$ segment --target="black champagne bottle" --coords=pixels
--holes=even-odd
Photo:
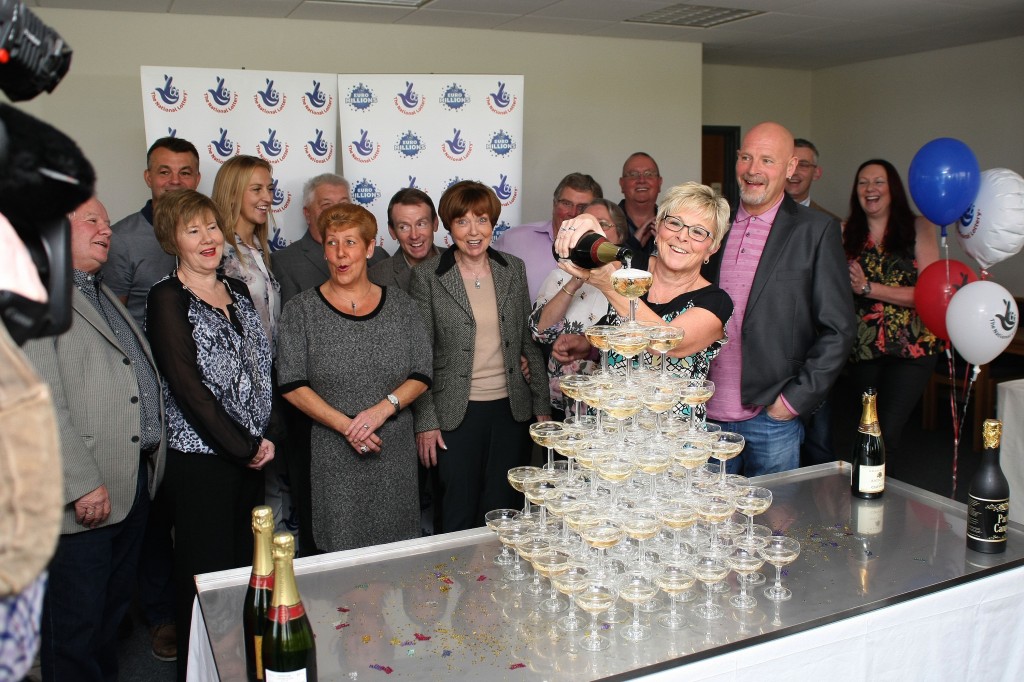
[[[247,674],[250,681],[264,681],[264,673],[262,665],[262,644],[267,615],[271,603],[274,580],[274,571],[271,548],[274,525],[272,509],[268,506],[258,506],[252,509],[252,528],[254,536],[254,551],[252,569],[243,607],[243,627]]]
[[[617,245],[608,240],[605,236],[592,232],[583,236],[571,250],[568,258],[576,265],[585,269],[593,269],[617,260],[627,264],[632,260],[632,252],[630,248]],[[560,258],[551,247],[556,259]]]
[[[272,550],[275,574],[273,596],[264,633],[262,656],[266,682],[286,681],[291,682],[317,682],[317,668],[315,642],[312,629],[296,585],[293,562],[295,549],[293,536],[286,531],[274,534]]]
[[[983,450],[981,463],[970,483],[968,495],[967,511],[968,519],[966,540],[968,549],[984,553],[1003,553],[1006,548],[1006,533],[1009,511],[1009,484],[999,465],[999,455],[1002,425],[1001,420],[987,419],[983,426]]]
[[[862,397],[862,414],[852,453],[851,491],[854,496],[865,499],[879,498],[883,494],[885,483],[885,447],[882,438],[877,416],[876,390],[872,387],[868,387]]]

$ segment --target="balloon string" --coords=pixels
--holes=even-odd
[[[980,372],[980,366],[975,364],[968,380],[965,374],[965,389],[959,425],[955,430],[956,435],[962,433],[963,428],[966,417],[972,390],[976,380]],[[959,436],[956,436],[954,451],[952,472],[953,480],[953,497],[956,493],[959,443]]]
[[[958,425],[957,390],[956,373],[954,357],[950,345],[945,350],[949,384],[949,398],[951,417],[953,432],[953,459],[952,484],[953,492],[951,496],[955,498],[957,460],[960,437]]]

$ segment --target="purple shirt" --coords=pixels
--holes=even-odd
[[[764,408],[756,405],[743,405],[741,398],[742,351],[742,329],[746,308],[755,274],[771,228],[782,202],[781,198],[765,212],[754,217],[741,205],[737,213],[724,248],[719,281],[719,286],[728,293],[734,303],[734,311],[726,326],[729,343],[725,344],[711,367],[709,378],[715,382],[715,392],[708,404],[708,417],[718,421],[743,421],[755,416]]]
[[[552,251],[554,239],[552,235],[552,223],[549,221],[525,224],[508,230],[493,244],[495,249],[514,255],[523,260],[525,264],[530,299],[531,303],[535,301],[545,280],[556,264]]]

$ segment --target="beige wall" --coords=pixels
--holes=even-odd
[[[811,127],[812,71],[803,71],[719,65],[704,65],[703,114],[702,125],[740,126],[742,134],[759,122],[773,120],[787,127],[798,137],[809,137]]]
[[[71,72],[52,95],[43,95],[23,107],[76,138],[98,170],[100,194],[114,219],[138,209],[149,196],[141,178],[145,152],[139,69],[141,64],[353,73],[510,73],[525,74],[524,216],[528,221],[550,218],[550,194],[561,177],[575,169],[591,173],[601,182],[610,198],[621,199],[617,181],[626,155],[641,148],[655,155],[665,176],[673,181],[700,176],[701,46],[693,44],[422,27],[238,18],[212,23],[208,17],[138,13],[38,9],[41,18],[60,32],[75,51]]]

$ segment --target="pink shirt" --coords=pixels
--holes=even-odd
[[[743,405],[741,398],[742,351],[742,327],[753,280],[771,228],[782,202],[782,197],[762,215],[752,216],[740,205],[724,249],[718,285],[729,294],[734,304],[734,311],[726,327],[729,342],[724,345],[710,368],[709,377],[715,384],[715,392],[707,407],[708,418],[720,421],[743,421],[756,416],[764,407],[756,405]]]

